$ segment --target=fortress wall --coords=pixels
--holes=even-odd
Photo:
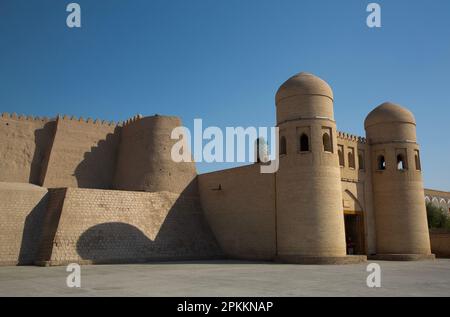
[[[49,189],[47,208],[43,221],[42,226],[42,234],[41,238],[39,242],[39,247],[37,255],[36,254],[35,264],[40,265],[45,264],[47,260],[51,258],[52,249],[53,249],[55,235],[57,230],[67,190],[67,188],[59,188],[55,189]]]
[[[357,181],[364,181],[368,174],[370,174],[370,169],[368,172],[367,169],[371,167],[366,164],[366,161],[363,162],[362,170],[361,171],[358,158],[358,153],[363,153],[366,160],[370,155],[367,148],[368,147],[364,138],[359,137],[349,134],[343,132],[339,132],[337,136],[338,145],[342,145],[344,150],[343,154],[345,167],[341,167],[341,178],[346,180]],[[350,167],[349,156],[353,149],[354,155],[355,168]]]
[[[276,254],[275,192],[275,174],[260,174],[260,165],[255,164],[226,170],[199,175],[199,187],[202,206],[208,221],[219,243],[227,256],[240,259],[257,260],[272,260]]]
[[[432,229],[430,230],[431,252],[434,254],[438,257],[441,257],[450,258],[450,230],[438,229]]]
[[[176,141],[171,139],[171,133],[174,128],[182,125],[180,119],[176,117],[158,116],[140,118],[133,120],[124,126],[122,130],[121,142],[114,185],[115,189],[153,192],[164,191],[187,194],[198,195],[195,163],[177,163],[172,160],[171,155],[171,150]]]
[[[98,188],[111,188],[115,167],[117,153],[120,139],[119,130],[116,124],[98,121],[59,117],[56,124],[56,131],[43,183],[43,186],[48,188],[65,187]]]
[[[132,263],[155,260],[210,259],[219,257],[221,253],[214,238],[205,222],[198,199],[182,197],[178,194],[166,192],[159,192],[151,193],[69,188],[64,192],[58,192],[59,197],[54,200],[52,216],[47,221],[48,227],[54,227],[55,218],[58,222],[57,229],[53,231],[53,237],[47,236],[43,245],[44,252],[39,265],[61,265],[76,261],[81,264],[100,263]],[[62,204],[61,197],[65,197]],[[47,250],[50,245],[52,250]]]
[[[0,265],[32,264],[34,262],[38,248],[38,242],[41,236],[42,225],[46,209],[47,201],[48,197],[46,189],[31,184],[11,183],[0,183]]]
[[[51,145],[54,133],[55,122],[45,118],[38,118],[13,115],[4,113],[0,118],[0,181],[5,182],[13,182],[41,184],[41,176],[43,163]]]

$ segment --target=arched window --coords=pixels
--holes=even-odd
[[[386,164],[385,157],[383,155],[379,155],[381,156],[378,156],[377,162],[377,166],[378,170],[385,170],[386,168]]]
[[[358,160],[359,170],[363,170],[365,169],[364,158],[364,154],[361,150],[358,154]]]
[[[416,170],[420,171],[421,170],[421,166],[419,152],[418,150],[415,150],[415,166]]]
[[[304,132],[300,137],[300,150],[301,152],[305,152],[309,151],[309,138]]]
[[[338,149],[339,165],[342,167],[346,166],[345,165],[344,156],[343,151],[344,153],[344,149],[342,145],[338,145]]]
[[[406,170],[407,168],[405,158],[403,154],[398,154],[397,157],[397,170]]]
[[[280,155],[284,155],[287,154],[287,148],[286,139],[283,135],[280,139]]]
[[[326,131],[323,135],[323,147],[325,152],[332,152],[332,145],[330,136]]]
[[[355,161],[354,156],[350,151],[348,154],[349,167],[351,168],[355,168]]]
[[[354,169],[355,167],[355,157],[354,148],[349,148],[348,157],[349,167]]]

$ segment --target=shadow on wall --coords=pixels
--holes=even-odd
[[[93,263],[131,263],[164,260],[192,260],[217,259],[222,257],[222,253],[205,219],[201,209],[198,197],[187,196],[181,195],[173,205],[160,227],[154,240],[149,239],[141,229],[133,225],[121,222],[104,223],[93,226],[84,232],[77,241],[77,252],[80,257]],[[148,228],[155,224],[149,223],[143,223],[141,228]]]
[[[138,228],[129,224],[118,222],[110,222],[97,225],[90,228],[82,234],[77,243],[77,252],[83,260],[100,261],[116,260],[121,259],[124,261],[141,258],[151,250],[153,249],[153,241],[147,238],[147,236]]]
[[[90,152],[85,152],[83,160],[76,167],[74,175],[76,178],[79,188],[111,189],[114,175],[120,137],[118,127],[113,133],[109,133],[104,140],[100,140],[96,146],[91,148]]]
[[[39,249],[39,243],[42,236],[43,230],[44,219],[47,209],[48,195],[47,193],[38,203],[28,215],[25,220],[18,260],[18,265],[28,265],[33,264],[37,256]]]
[[[44,178],[46,167],[50,153],[55,131],[56,123],[52,121],[45,124],[43,128],[35,130],[34,134],[35,138],[35,148],[31,164],[29,180],[29,183],[41,186]]]

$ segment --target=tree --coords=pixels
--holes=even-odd
[[[428,224],[430,228],[439,228],[448,229],[450,230],[450,214],[441,207],[438,207],[431,203],[426,203],[427,216],[428,220]]]

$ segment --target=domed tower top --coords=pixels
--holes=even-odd
[[[377,107],[369,113],[365,120],[364,124],[367,136],[370,142],[408,141],[416,142],[416,122],[413,114],[407,109],[397,104],[389,102],[385,102]]]
[[[333,119],[333,93],[331,88],[325,81],[318,77],[309,73],[302,72],[291,77],[279,87],[275,98],[277,110],[277,122],[280,123],[289,120],[299,119],[303,118],[307,119],[317,117]]]
[[[389,102],[385,102],[371,111],[365,120],[365,128],[375,125],[385,123],[409,123],[416,124],[415,119],[413,114],[407,109],[397,104]]]

